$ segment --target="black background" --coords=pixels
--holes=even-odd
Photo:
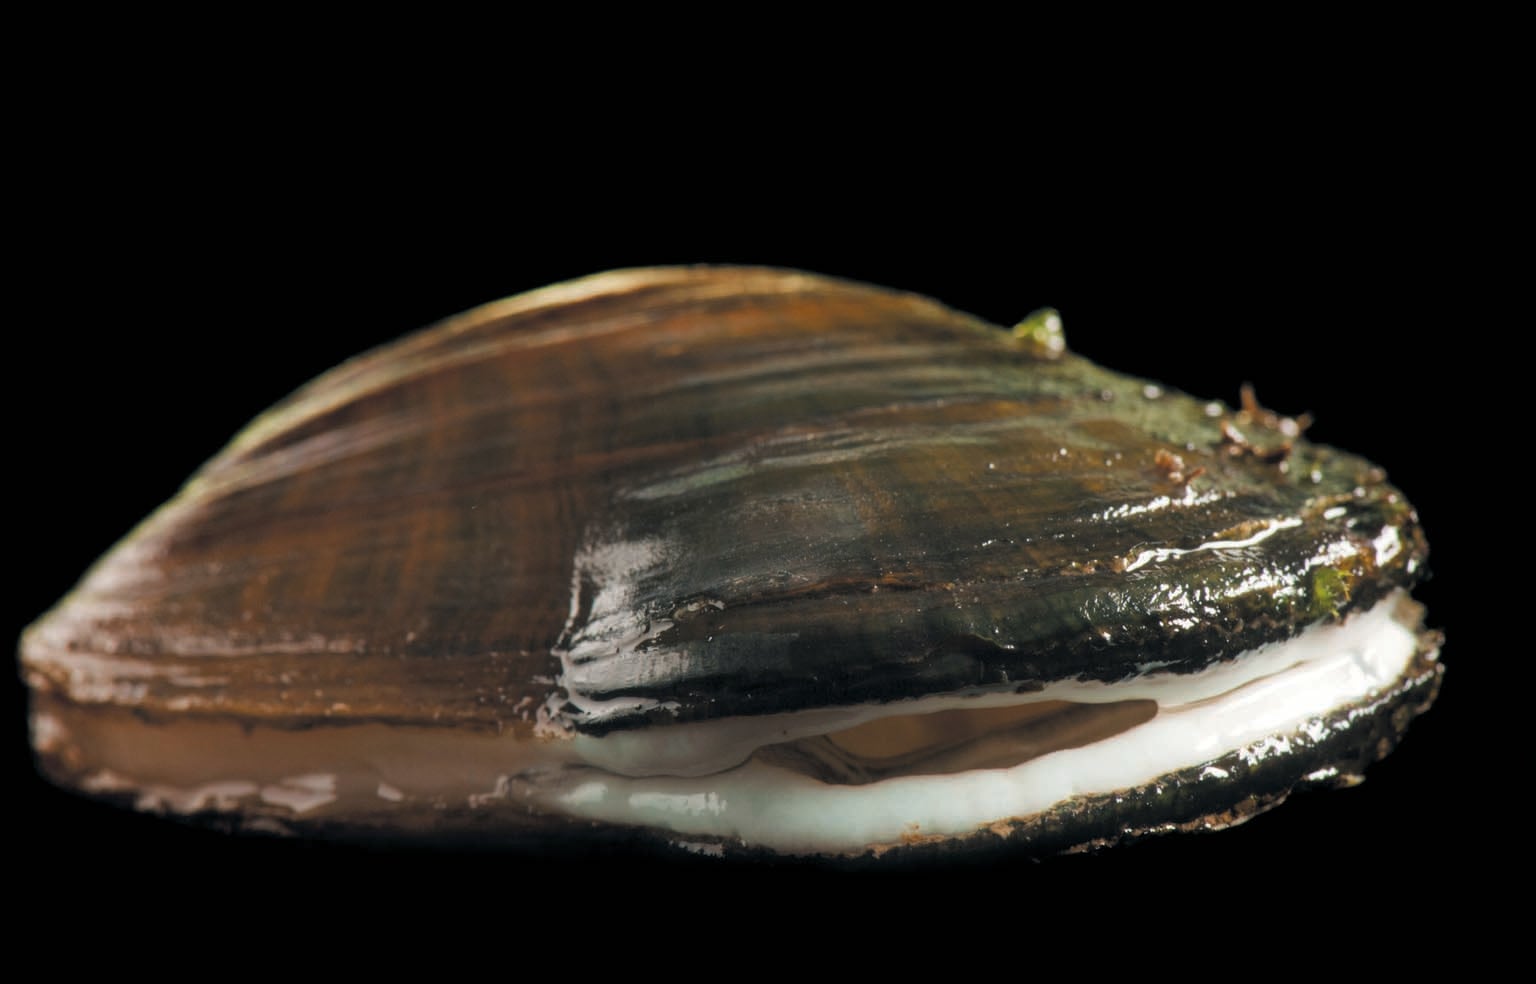
[[[1483,783],[1495,638],[1481,621],[1482,548],[1491,520],[1470,435],[1485,435],[1494,380],[1484,339],[1501,322],[1484,307],[1501,270],[1481,264],[1467,220],[1480,209],[1411,127],[1351,139],[1344,121],[1328,129],[1328,153],[1256,129],[1203,142],[1147,129],[1053,162],[1054,150],[1004,151],[1002,136],[942,134],[944,166],[929,166],[869,137],[857,159],[777,129],[774,159],[742,166],[752,155],[699,144],[661,169],[632,141],[569,155],[530,135],[500,151],[472,139],[430,150],[387,133],[355,146],[321,120],[206,133],[180,121],[143,128],[114,113],[110,138],[41,159],[25,239],[19,287],[29,300],[11,334],[13,564],[11,637],[65,593],[84,569],[264,407],[346,357],[481,302],[602,269],[663,263],[736,262],[789,266],[915,290],[1004,325],[1045,304],[1062,311],[1071,348],[1109,366],[1230,403],[1247,380],[1267,407],[1317,418],[1310,437],[1372,457],[1417,504],[1431,544],[1430,623],[1446,630],[1448,676],[1440,702],[1358,789],[1307,795],[1225,834],[1161,839],[1121,851],[1035,863],[1008,859],[891,875],[776,866],[750,868],[644,857],[386,851],[222,836],[116,811],[51,790],[31,774],[20,688],[7,692],[5,741],[19,838],[50,872],[30,887],[48,904],[75,906],[85,885],[95,912],[174,900],[189,919],[210,899],[242,915],[273,893],[310,917],[338,907],[423,909],[445,922],[486,891],[524,915],[636,898],[656,918],[690,904],[694,921],[728,920],[735,903],[786,888],[815,911],[853,905],[985,922],[1005,917],[972,893],[1004,887],[1019,919],[1063,906],[1157,911],[1172,889],[1203,897],[1222,918],[1286,918],[1337,892],[1393,904],[1424,884],[1499,866],[1497,806]],[[1242,901],[1250,884],[1273,886],[1263,902]]]

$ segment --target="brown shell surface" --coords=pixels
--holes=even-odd
[[[608,273],[494,303],[342,365],[266,413],[108,555],[22,641],[23,666],[31,686],[75,703],[129,706],[148,717],[194,714],[297,727],[328,721],[382,721],[521,729],[546,706],[560,723],[587,730],[1009,686],[1026,689],[1060,678],[1118,680],[1152,665],[1187,672],[1367,604],[1414,580],[1426,550],[1413,510],[1367,461],[1304,441],[1278,417],[1207,404],[1046,349],[920,296],[768,268],[668,268]]]

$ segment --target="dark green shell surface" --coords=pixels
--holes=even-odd
[[[482,727],[525,726],[536,704],[579,731],[989,689],[1032,689],[1060,679],[1115,681],[1153,668],[1186,673],[1363,607],[1414,581],[1427,551],[1412,508],[1368,461],[1301,439],[1289,420],[1171,393],[913,295],[781,270],[681,268],[610,273],[489,306],[353,361],[311,384],[258,421],[100,564],[23,642],[23,662],[33,685],[78,703],[130,701],[145,714],[199,713],[298,726],[323,720],[382,720]]]

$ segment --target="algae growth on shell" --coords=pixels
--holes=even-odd
[[[706,852],[858,855],[998,844],[1038,853],[1238,820],[1305,785],[1348,780],[1393,745],[1439,684],[1434,640],[1408,596],[1427,552],[1414,510],[1368,461],[1305,441],[1297,425],[1256,406],[1214,406],[1096,366],[1063,350],[1051,317],[1003,330],[911,294],[764,268],[675,268],[608,273],[494,303],[340,366],[262,416],[110,554],[22,640],[40,762],[59,784],[156,810],[305,833],[393,832],[431,837],[503,828],[509,841],[578,835],[675,843]]]

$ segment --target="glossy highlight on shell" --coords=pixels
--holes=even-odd
[[[338,367],[262,416],[94,568],[21,642],[39,761],[56,783],[154,810],[303,834],[497,838],[511,843],[586,837],[661,843],[701,853],[885,856],[997,846],[1044,853],[1238,821],[1307,785],[1347,782],[1394,745],[1438,688],[1437,640],[1408,596],[1428,552],[1413,509],[1370,462],[1305,441],[1302,425],[1259,408],[1205,403],[1093,365],[1066,351],[1053,313],[1001,329],[913,295],[795,272],[738,268],[667,268],[608,273],[494,303]]]

